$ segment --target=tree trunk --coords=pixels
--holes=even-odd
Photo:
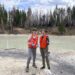
[[[3,33],[5,33],[5,30],[3,20],[1,18],[1,28]]]

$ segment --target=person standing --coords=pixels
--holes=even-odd
[[[50,67],[48,55],[49,55],[48,50],[49,41],[49,37],[46,30],[44,30],[43,29],[42,34],[40,37],[40,50],[42,58],[42,62],[43,66],[40,68],[43,69],[45,68],[45,59],[46,61],[48,69],[50,69]]]
[[[36,54],[36,50],[38,42],[38,36],[35,28],[32,32],[32,34],[30,36],[28,40],[28,57],[26,69],[26,72],[29,72],[29,66],[32,56],[33,58],[33,65],[31,65],[35,68],[37,68],[36,63],[35,65]]]

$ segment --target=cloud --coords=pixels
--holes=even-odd
[[[20,10],[24,9],[22,10],[27,10],[29,6],[30,7],[31,7],[33,11],[38,10],[43,10],[45,13],[46,11],[51,9],[53,11],[56,5],[58,5],[58,7],[63,7],[64,8],[68,6],[73,7],[71,6],[75,5],[75,0],[58,0],[60,1],[56,0],[0,0],[0,3],[3,4],[4,4],[6,10],[11,10],[13,7],[14,6],[17,8],[22,9]]]
[[[13,0],[1,0],[0,3],[3,4],[6,10],[11,10],[14,6],[17,7],[17,6],[20,2],[21,1]]]
[[[66,5],[71,7],[75,6],[75,0],[62,0],[68,4]]]

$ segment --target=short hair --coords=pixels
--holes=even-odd
[[[35,28],[33,28],[32,31],[37,31],[37,29]]]
[[[45,29],[45,33],[48,33],[47,29],[46,31]]]

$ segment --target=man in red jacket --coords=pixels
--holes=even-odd
[[[28,40],[28,58],[27,63],[26,72],[29,72],[29,66],[31,58],[33,57],[33,67],[36,68],[37,68],[36,63],[35,65],[36,54],[36,50],[38,42],[38,36],[35,29],[34,29]]]
[[[49,41],[49,37],[46,30],[44,30],[43,29],[42,34],[40,37],[40,50],[42,58],[42,62],[43,66],[40,68],[43,69],[45,68],[45,59],[47,64],[48,69],[50,69],[49,59],[48,58],[48,49]]]

